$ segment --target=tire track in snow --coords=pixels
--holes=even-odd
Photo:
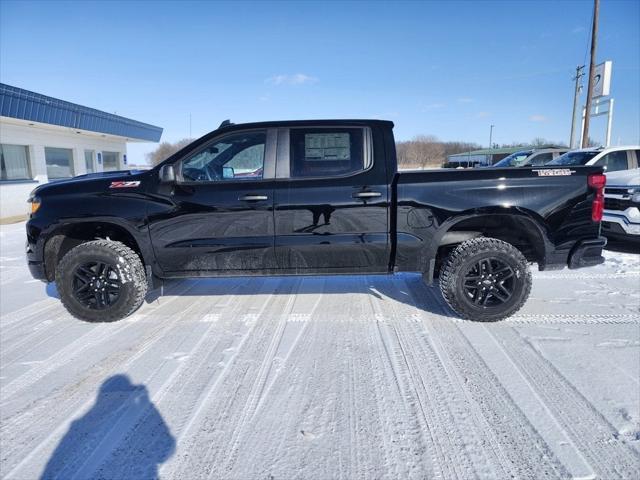
[[[359,280],[356,296],[344,304],[340,293],[326,293],[313,315],[305,314],[303,319],[308,325],[293,349],[289,350],[287,363],[283,363],[270,391],[264,398],[259,415],[255,415],[250,425],[251,430],[242,439],[238,457],[232,469],[218,473],[218,478],[379,478],[415,459],[410,443],[401,435],[389,441],[385,433],[385,418],[390,416],[399,424],[398,409],[383,409],[385,415],[380,415],[379,390],[384,389],[384,396],[388,398],[387,383],[377,381],[385,364],[376,361],[379,355],[377,340],[373,335],[372,322],[362,318],[371,318],[368,296],[361,294],[365,287]],[[326,282],[340,292],[340,282],[348,282],[349,288],[353,289],[353,279],[327,277]],[[410,475],[396,475],[396,478],[410,478]],[[352,318],[350,324],[339,316]],[[293,313],[294,321],[298,323],[298,314]],[[297,303],[294,311],[301,310]]]
[[[66,364],[76,361],[97,345],[108,341],[122,332],[129,329],[142,319],[151,315],[155,309],[149,309],[115,324],[107,323],[88,326],[88,331],[43,361],[43,364],[38,364],[20,376],[6,384],[2,389],[2,405],[18,393],[34,384],[51,373],[61,368]],[[181,291],[182,295],[192,289],[197,284],[193,283]],[[175,300],[182,297],[179,296],[169,300]]]
[[[498,449],[496,453],[509,462],[501,466],[513,477],[537,479],[542,477],[553,478],[571,476],[517,405],[475,349],[459,329],[457,323],[451,322],[449,318],[433,319],[428,317],[424,310],[433,311],[434,307],[444,317],[448,317],[448,310],[433,288],[428,288],[418,279],[408,279],[406,283],[411,295],[412,300],[421,313],[430,332],[430,336],[440,347],[458,373],[465,381],[464,387],[483,416],[493,436],[490,443]]]
[[[222,466],[222,471],[230,471],[233,467],[238,455],[239,444],[253,417],[262,398],[264,387],[272,367],[275,355],[278,349],[287,325],[288,316],[293,312],[296,303],[299,299],[299,296],[304,287],[305,282],[310,280],[306,278],[301,278],[297,285],[295,294],[289,297],[283,309],[283,313],[279,317],[275,330],[271,334],[271,339],[266,350],[261,358],[260,365],[257,370],[257,373],[240,413],[240,418],[230,438],[230,446],[224,462]],[[213,478],[214,471],[212,470],[209,475],[209,479]],[[309,323],[305,322],[302,329]]]
[[[542,314],[517,314],[502,321],[502,323],[517,324],[611,324],[640,324],[640,312],[636,314]],[[462,319],[458,323],[465,323]]]
[[[84,325],[89,329],[100,325],[94,325],[78,320],[71,316],[57,300],[49,299],[45,302],[56,302],[47,306],[42,310],[37,310],[20,319],[20,326],[31,330],[31,333],[6,337],[7,330],[2,324],[2,342],[7,345],[2,348],[1,354],[3,369],[16,363],[22,358],[37,350],[40,345],[51,340],[52,337],[64,335],[66,331],[61,323],[65,321],[70,321],[78,325]],[[147,317],[160,306],[151,304],[142,306],[140,310],[131,317],[120,322],[128,323]],[[187,292],[191,287],[188,282],[177,282],[168,289],[167,296],[175,294],[179,296]],[[47,310],[56,310],[62,317],[60,322],[53,321],[46,315],[42,320],[35,323],[28,321],[35,317],[40,317],[42,312]],[[6,362],[7,357],[17,349],[22,353],[14,361]],[[31,340],[39,335],[44,336],[38,343]],[[162,302],[164,306],[175,299],[170,299],[166,302]],[[21,340],[15,341],[15,337],[22,337]],[[53,335],[49,334],[49,330],[54,331]],[[21,348],[26,344],[28,348]],[[23,310],[30,308],[26,306]]]
[[[353,435],[353,429],[343,430],[344,393],[347,388],[347,377],[338,366],[341,362],[340,352],[344,338],[336,338],[337,332],[331,330],[330,325],[323,323],[323,319],[331,316],[333,296],[325,294],[319,299],[297,302],[292,312],[307,311],[289,315],[297,324],[300,319],[305,323],[296,336],[296,343],[286,350],[286,356],[278,375],[274,376],[269,395],[265,396],[260,408],[260,415],[255,415],[251,424],[252,432],[244,438],[235,463],[229,475],[235,478],[262,478],[272,476],[276,478],[308,477],[334,478],[347,475],[350,479],[355,476],[352,472],[357,468],[356,447],[357,439]],[[320,280],[323,286],[333,280],[328,277]],[[320,450],[324,453],[316,457],[310,453]],[[272,445],[267,450],[264,445]]]
[[[84,386],[88,390],[94,390],[94,378],[103,378],[115,371],[126,371],[148,353],[156,343],[170,337],[166,334],[181,326],[179,325],[185,315],[203,304],[189,302],[183,297],[177,296],[159,305],[155,305],[155,310],[159,309],[168,310],[177,303],[181,313],[172,317],[171,321],[159,322],[157,328],[146,331],[142,339],[136,339],[134,355],[130,350],[117,350],[114,355],[97,364],[85,374],[84,380],[71,386],[75,391]],[[60,404],[65,405],[67,414],[64,421],[57,420],[62,416],[58,415],[48,420],[52,425],[44,425],[43,431],[48,432],[36,447],[25,445],[27,451],[23,453],[3,451],[3,461],[7,458],[23,458],[21,462],[13,468],[12,472],[18,471],[31,460],[34,456],[62,434],[68,423],[79,411],[83,412],[88,410],[94,401],[91,393],[83,395],[74,394],[80,400],[72,403],[68,402],[69,392],[64,390],[51,397],[46,397],[45,402],[33,407],[29,407],[25,410],[27,418],[19,417],[13,420],[13,424],[3,422],[3,429],[10,431],[18,431],[20,424],[25,423],[40,422],[39,418],[47,418],[45,412],[51,409],[51,404],[56,405]],[[142,383],[146,385],[156,374],[165,362],[155,369],[150,371],[147,379]],[[178,289],[183,293],[198,287],[197,283],[187,283],[187,288]],[[115,421],[127,412],[119,408],[113,421]],[[244,284],[239,283],[233,289],[233,291],[240,289]],[[187,303],[186,308],[180,308],[179,303]],[[145,316],[151,315],[154,311],[145,312]],[[73,460],[79,459],[69,459],[70,468]],[[83,402],[82,398],[91,398]],[[19,442],[10,442],[10,446]]]
[[[63,313],[69,315],[61,304],[59,300],[55,298],[47,298],[26,306],[2,316],[1,324],[3,333],[12,332],[16,327],[25,326],[30,328],[34,326],[33,322],[29,322],[29,320],[40,318],[44,321],[49,318],[49,315],[43,315],[45,312],[54,311],[58,313]]]
[[[145,443],[152,435],[153,425],[146,425],[145,420],[150,411],[136,413],[135,398],[130,398],[127,410],[116,419],[113,426],[100,442],[86,458],[83,463],[73,474],[72,479],[80,479],[106,476],[103,470],[107,471],[106,477],[129,478],[132,470],[136,469],[136,464],[123,464],[119,459],[127,457],[123,454],[118,456],[118,451],[128,450],[137,447],[129,441],[136,429],[152,429],[145,435],[141,434],[132,437],[140,443]],[[209,340],[211,334],[220,323],[214,321],[209,323],[208,327],[193,346],[185,360],[178,363],[155,391],[150,400],[150,405],[161,405],[178,380],[184,381],[184,375],[194,367],[194,363],[199,364],[203,355],[198,355]],[[233,296],[232,293],[249,284],[247,290],[251,294],[254,289],[253,285],[259,286],[261,282],[251,282],[244,278],[245,282],[239,282],[229,291],[227,304],[220,304],[209,305],[205,302],[194,302],[183,312],[183,316],[192,315],[206,315],[213,309],[222,308],[231,313],[241,307],[241,296]],[[165,358],[164,362],[160,363],[144,382],[145,385],[151,384],[152,380],[163,368],[167,363],[172,363],[169,359]],[[181,339],[179,347],[188,339],[188,335]],[[110,463],[103,469],[104,462]],[[119,475],[116,470],[124,470]],[[144,445],[138,447],[143,449]]]
[[[493,335],[521,372],[536,388],[548,407],[599,477],[609,479],[619,478],[623,479],[640,477],[640,454],[620,439],[617,431],[606,419],[544,356],[528,339],[524,338],[513,328],[500,329],[498,335]]]
[[[125,361],[120,368],[124,368],[132,364],[146,352],[157,341],[163,338],[160,334],[174,327],[177,322],[158,322],[155,328],[145,332],[141,338],[130,339],[133,345],[127,349],[120,348],[112,354],[96,363],[88,370],[82,374],[83,378],[77,382],[65,385],[63,389],[55,389],[53,395],[42,393],[40,397],[28,405],[23,406],[22,410],[15,415],[6,416],[3,411],[2,431],[11,431],[14,427],[18,429],[20,423],[29,423],[28,417],[36,419],[40,416],[47,419],[46,413],[54,404],[54,409],[58,411],[57,405],[68,405],[68,396],[81,397],[78,393],[82,387],[93,388],[94,378],[100,378],[108,372],[114,369],[116,364],[120,361]],[[138,320],[122,320],[122,324],[131,323],[137,325],[144,318],[140,314]],[[174,301],[182,297],[176,297],[163,305],[164,308],[173,305]],[[144,314],[149,316],[153,315],[155,309],[160,307],[156,306]],[[72,414],[75,409],[72,404],[70,408]],[[126,357],[133,352],[132,357]],[[176,321],[180,320],[177,316]]]
[[[457,383],[446,358],[440,355],[426,336],[424,327],[420,321],[420,315],[410,303],[404,282],[385,279],[383,284],[393,316],[384,322],[400,351],[399,356],[403,365],[409,373],[412,385],[429,427],[433,431],[432,438],[435,445],[441,449],[438,456],[433,458],[434,463],[444,469],[440,474],[445,478],[468,478],[479,476],[504,477],[499,456],[492,455],[492,449],[485,449],[488,442],[483,431],[476,428],[476,423],[470,418],[469,405],[464,400],[464,389]],[[392,299],[407,297],[403,303]]]
[[[630,271],[626,272],[602,273],[578,273],[574,274],[566,273],[543,273],[531,272],[534,279],[544,280],[569,279],[573,280],[592,279],[606,279],[629,278],[636,278],[640,277],[640,271]]]
[[[286,364],[301,339],[305,334],[307,327],[310,323],[312,318],[323,298],[324,292],[325,279],[320,280],[321,287],[320,291],[310,288],[309,284],[317,283],[317,279],[309,278],[305,278],[298,292],[298,296],[292,310],[295,311],[302,309],[304,313],[293,313],[287,316],[286,322],[282,331],[277,334],[278,341],[273,350],[269,352],[268,369],[261,384],[260,390],[256,398],[256,404],[252,406],[252,410],[251,419],[254,419],[263,404],[263,401],[270,392],[278,377],[279,372],[273,369],[274,364],[277,356],[280,364]],[[288,343],[282,346],[285,330],[291,330],[293,323],[289,320],[296,315],[301,316],[303,320],[302,326],[297,326],[297,331],[294,338]],[[300,301],[300,295],[310,295],[312,305],[308,305],[308,301]]]
[[[251,299],[262,293],[266,283],[264,279],[253,279],[235,287],[227,294],[228,300],[226,304],[216,304],[212,306],[206,306],[196,315],[203,315],[201,321],[209,324],[206,330],[177,368],[152,397],[152,401],[160,411],[172,412],[177,418],[172,419],[170,427],[173,433],[184,431],[184,426],[207,398],[203,393],[208,385],[197,377],[210,374],[210,365],[225,353],[221,350],[230,338],[223,335],[237,324],[236,320],[246,306],[243,297],[249,294]],[[106,475],[110,478],[130,478],[135,472],[136,464],[123,464],[119,459],[127,456],[129,449],[145,448],[146,439],[152,438],[154,425],[148,424],[143,417],[132,427],[109,455],[98,456],[89,468],[84,468],[87,473],[93,472],[100,478]],[[176,439],[177,451],[181,451],[182,435]],[[242,295],[231,294],[243,286]],[[222,311],[218,313],[210,313],[213,309]],[[245,334],[240,342],[240,347],[246,336]]]
[[[183,452],[189,452],[188,456],[174,458],[171,463],[162,466],[161,473],[169,478],[189,477],[194,478],[206,478],[212,469],[218,467],[227,456],[229,448],[229,433],[217,431],[216,424],[223,414],[225,419],[231,420],[228,430],[233,434],[240,427],[239,422],[243,406],[247,401],[247,396],[256,378],[257,370],[254,365],[254,359],[262,359],[271,335],[271,324],[268,320],[270,316],[279,317],[289,302],[290,290],[299,288],[300,280],[280,280],[268,302],[264,302],[257,319],[243,336],[222,370],[215,378],[210,379],[206,389],[201,395],[196,408],[190,413],[189,418],[179,434],[178,442]],[[200,468],[195,473],[188,461],[192,459],[195,453]],[[258,321],[265,315],[265,321]],[[194,432],[196,424],[199,430]],[[219,454],[220,449],[225,453]]]

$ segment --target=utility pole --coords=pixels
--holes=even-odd
[[[582,86],[580,80],[584,75],[584,65],[582,66],[576,66],[576,76],[572,79],[575,80],[575,87],[573,104],[572,115],[570,138],[569,147],[574,149],[575,130],[576,116],[576,112],[578,105],[578,99]]]
[[[594,0],[594,8],[591,43],[590,60],[588,83],[584,122],[584,127],[581,147],[586,148],[589,143],[589,132],[591,109],[592,98],[594,83],[595,60],[597,45],[598,22],[599,12],[599,0]]]
[[[493,129],[495,125],[491,124],[490,127],[489,147],[489,149],[493,148],[492,143],[492,135]]]
[[[192,116],[190,112],[189,115],[189,139],[192,139]]]

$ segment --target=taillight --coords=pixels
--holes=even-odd
[[[606,182],[606,176],[601,173],[597,173],[588,175],[588,186],[595,190],[595,196],[592,205],[592,220],[595,222],[599,222],[602,220],[604,208],[604,190]]]

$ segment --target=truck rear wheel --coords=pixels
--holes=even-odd
[[[449,255],[440,273],[440,288],[445,300],[451,308],[463,318],[478,321],[489,322],[501,320],[514,314],[524,305],[530,293],[532,280],[527,261],[520,251],[508,243],[497,239],[481,237],[468,240],[457,246]]]
[[[67,252],[56,268],[56,283],[63,305],[74,317],[91,322],[109,322],[125,318],[139,308],[143,301],[147,290],[146,276],[140,257],[130,248],[120,242],[108,240],[96,240],[81,244]]]

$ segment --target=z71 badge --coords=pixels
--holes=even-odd
[[[576,170],[566,169],[537,169],[532,171],[537,172],[538,176],[567,176],[571,175],[576,172],[574,171]]]
[[[134,188],[139,186],[140,185],[140,181],[113,181],[115,182],[111,182],[111,184],[109,188]]]

